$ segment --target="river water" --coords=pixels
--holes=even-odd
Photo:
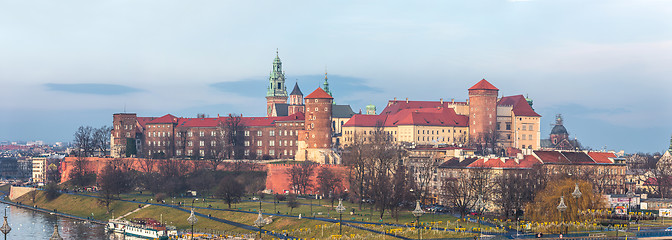
[[[74,240],[84,239],[89,240],[133,240],[139,238],[126,237],[119,235],[109,234],[105,232],[103,225],[89,223],[84,221],[71,219],[29,210],[1,203],[0,207],[7,209],[8,223],[12,229],[7,236],[8,240],[16,240],[48,239],[53,233],[55,224],[58,224],[58,229],[60,234],[63,239]],[[1,222],[4,212],[0,209],[0,220]],[[3,239],[2,233],[0,233],[0,240]]]

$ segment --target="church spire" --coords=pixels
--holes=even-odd
[[[287,93],[285,83],[285,78],[284,73],[282,69],[282,63],[279,57],[278,51],[276,48],[276,56],[273,62],[273,66],[269,78],[269,84],[267,88],[267,97],[287,97]]]
[[[329,89],[329,86],[327,73],[326,66],[325,68],[325,75],[324,80],[323,87],[322,87],[324,91],[328,93],[329,95],[333,95],[332,94]]]

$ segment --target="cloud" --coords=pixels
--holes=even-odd
[[[105,95],[122,95],[130,93],[139,92],[144,91],[144,90],[127,86],[114,84],[83,83],[77,84],[48,83],[43,84],[48,90],[82,94]]]

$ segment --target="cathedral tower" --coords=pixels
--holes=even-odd
[[[282,64],[279,57],[277,49],[276,52],[276,57],[273,63],[273,68],[270,74],[269,79],[269,85],[267,88],[267,97],[266,95],[267,103],[267,116],[271,117],[272,113],[273,104],[278,103],[286,104],[288,99],[285,83],[285,78],[284,73],[282,70]]]
[[[490,140],[494,145],[494,141],[496,138],[496,127],[497,123],[496,119],[497,111],[497,105],[498,89],[484,79],[468,89],[469,99],[469,133],[470,141],[474,143],[487,144]]]
[[[298,83],[295,83],[295,85],[292,92],[290,93],[290,97],[288,109],[288,115],[290,115],[294,114],[298,112],[304,112],[303,94],[299,88]]]

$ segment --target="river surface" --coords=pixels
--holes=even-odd
[[[55,224],[58,224],[58,230],[62,238],[69,240],[71,239],[76,240],[82,239],[91,240],[135,240],[139,238],[128,237],[124,238],[124,236],[105,233],[103,225],[89,223],[84,221],[71,219],[29,210],[1,203],[0,207],[7,210],[8,222],[11,228],[10,233],[6,235],[8,240],[25,240],[40,239],[38,240],[48,239],[53,233]],[[2,218],[4,211],[0,210],[0,222]],[[4,239],[2,233],[0,233],[0,240]]]

